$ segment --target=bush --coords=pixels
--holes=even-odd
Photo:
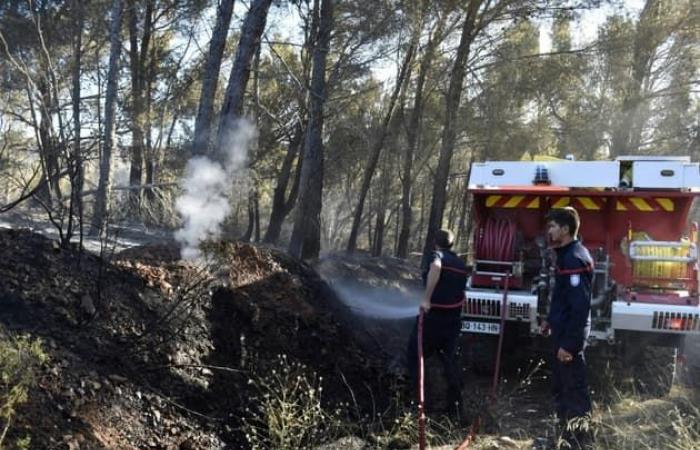
[[[27,401],[29,392],[37,383],[38,370],[47,361],[48,357],[42,350],[41,343],[38,339],[31,339],[27,336],[12,336],[0,329],[0,447],[1,449],[18,407]],[[15,447],[28,447],[28,436],[15,442]]]
[[[284,354],[277,359],[273,367],[248,380],[257,393],[253,403],[256,409],[247,411],[248,415],[243,421],[247,440],[252,450],[294,450],[311,448],[332,437],[337,421],[334,414],[325,411],[321,403],[322,388],[321,383],[322,379],[308,369],[301,363],[289,361]]]

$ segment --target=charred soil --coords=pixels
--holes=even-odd
[[[0,230],[0,327],[9,334],[40,338],[49,360],[41,369],[38,381],[14,416],[6,443],[30,435],[30,448],[142,448],[183,449],[246,448],[241,422],[245,411],[256,407],[251,378],[271,370],[281,354],[312,369],[321,378],[326,402],[357,401],[357,413],[382,409],[391,400],[390,377],[384,370],[385,363],[363,347],[340,319],[345,308],[311,268],[278,252],[239,243],[207,243],[208,264],[198,265],[182,261],[175,243],[132,248],[110,258],[101,258],[74,248],[60,248],[56,242],[26,230]]]

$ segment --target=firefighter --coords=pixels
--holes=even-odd
[[[556,405],[556,411],[562,431],[562,437],[571,448],[587,448],[589,438],[588,427],[591,410],[591,402],[587,380],[587,374],[584,352],[590,329],[591,289],[593,270],[593,261],[588,251],[577,238],[580,222],[579,215],[573,207],[551,210],[547,216],[547,234],[550,242],[556,253],[555,280],[550,309],[547,320],[543,324],[543,332],[551,337],[554,355],[552,388]]]
[[[460,317],[461,309],[465,299],[464,292],[466,286],[467,274],[465,263],[451,250],[454,243],[454,235],[451,231],[443,229],[437,232],[435,242],[435,251],[431,254],[429,268],[423,275],[425,289],[420,308],[424,312],[423,333],[423,354],[426,359],[434,354],[438,354],[443,364],[448,386],[448,401],[450,405],[449,413],[454,414],[461,423],[466,421],[462,400],[460,371],[457,359],[458,341],[461,324]],[[418,361],[417,340],[418,317],[408,344],[407,355],[407,367],[411,386],[417,386]]]

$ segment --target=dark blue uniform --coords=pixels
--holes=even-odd
[[[433,253],[431,263],[437,259],[441,261],[440,277],[431,297],[431,309],[424,315],[423,330],[423,354],[425,359],[438,352],[443,364],[448,384],[448,397],[450,401],[458,404],[458,412],[462,413],[461,384],[461,378],[457,358],[458,340],[461,324],[461,311],[464,300],[464,292],[466,285],[467,273],[465,264],[456,254],[448,250],[441,250]],[[408,372],[413,385],[417,385],[418,358],[417,349],[417,336],[418,318],[408,343],[407,358]],[[425,284],[427,272],[422,275]]]
[[[583,417],[590,414],[591,404],[587,380],[584,350],[590,330],[591,286],[593,271],[593,261],[588,251],[577,239],[564,246],[556,249],[556,277],[548,321],[550,325],[554,351],[553,376],[553,389],[559,420],[564,422],[577,417]],[[567,351],[573,356],[572,362],[561,362],[555,357],[559,347]]]

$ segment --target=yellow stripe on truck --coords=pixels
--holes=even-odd
[[[648,204],[646,200],[642,198],[632,197],[631,196],[630,201],[635,207],[637,209],[641,211],[652,211],[654,210],[652,206]]]
[[[552,208],[561,208],[569,205],[570,201],[570,197],[562,197],[555,202],[553,203]]]
[[[506,208],[513,208],[517,207],[520,202],[524,199],[524,195],[517,195],[513,196],[505,203],[503,207]]]
[[[487,207],[491,207],[497,203],[500,200],[501,196],[499,195],[491,195],[487,197],[486,201],[486,205]]]
[[[656,202],[663,208],[663,210],[671,212],[672,211],[674,211],[674,203],[671,199],[665,198],[655,198]]]
[[[578,201],[580,202],[584,209],[589,210],[599,210],[600,208],[591,198],[587,197],[578,197]]]
[[[526,207],[526,208],[531,209],[539,208],[540,204],[540,201],[539,197],[535,197],[531,202],[530,201]]]

